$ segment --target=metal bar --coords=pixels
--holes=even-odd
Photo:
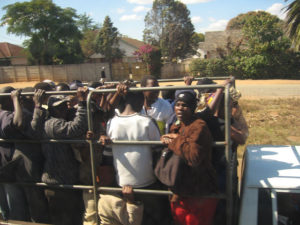
[[[194,77],[193,80],[201,80],[205,78],[213,80],[225,80],[231,77],[226,76],[222,76],[220,77]],[[177,78],[173,79],[158,79],[158,82],[171,82],[184,81],[184,78]]]
[[[14,183],[11,184],[14,184],[24,186],[30,186],[45,187],[50,188],[67,189],[88,190],[93,189],[93,186],[89,185],[76,185],[56,184],[49,184],[40,182],[38,183],[31,183],[18,182]],[[164,190],[144,189],[134,189],[134,193],[141,194],[162,195],[173,195],[173,191]],[[102,193],[111,192],[115,193],[122,192],[122,188],[118,187],[99,187],[96,189]],[[223,194],[211,194],[213,195],[208,195],[202,196],[200,197],[206,198],[210,197],[211,198],[225,199],[227,195]],[[0,182],[0,184],[4,184],[7,182]]]
[[[92,173],[93,191],[93,196],[95,204],[94,205],[94,209],[96,213],[95,216],[96,221],[97,225],[100,225],[100,222],[98,218],[98,197],[97,188],[96,173],[96,169],[95,152],[93,142],[92,140],[89,140],[90,150],[91,169]],[[93,91],[90,91],[87,98],[87,105],[88,123],[88,130],[93,132],[93,120],[91,108],[91,97],[93,93]]]
[[[94,144],[99,144],[101,143],[96,140],[92,140],[94,141],[84,139],[72,140],[67,140],[63,139],[61,140],[51,139],[33,140],[25,139],[27,140],[17,139],[0,139],[0,143],[7,142],[14,142],[21,143],[19,142],[28,143],[66,143],[71,144],[84,143],[88,144],[91,142]],[[157,145],[162,145],[164,144],[160,141],[131,141],[117,140],[113,140],[112,143],[112,145]],[[216,146],[222,146],[226,145],[226,144],[225,140],[224,142],[213,142],[213,145]]]
[[[134,189],[134,193],[141,194],[161,195],[173,195],[173,191],[161,190],[141,189]],[[106,187],[99,187],[98,190],[100,190],[102,192],[122,192],[122,188]],[[224,194],[211,194],[213,195],[208,195],[200,196],[203,198],[211,198],[226,199],[226,195]]]
[[[227,76],[222,76],[220,77],[194,77],[194,80],[201,80],[205,78],[213,80],[224,80],[230,78]],[[184,78],[175,78],[171,79],[160,79],[156,80],[160,83],[161,82],[173,82],[184,81]],[[107,81],[104,83],[118,83],[122,81],[120,81]],[[140,83],[140,81],[132,81],[135,83]]]
[[[223,88],[224,90],[224,86],[222,85],[218,85],[212,84],[210,85],[189,85],[191,86],[184,85],[180,86],[176,86],[148,87],[141,87],[129,88],[129,91],[134,91],[132,92],[141,91],[151,91],[170,90],[176,90],[181,89],[179,90],[198,89],[203,89],[208,88],[212,89]],[[50,92],[45,92],[45,94],[50,95],[72,95],[77,93],[77,91],[48,91]],[[115,92],[118,90],[115,88],[111,89],[98,89],[92,90],[89,92],[98,93],[106,93]],[[21,93],[21,95],[28,96],[33,96],[34,94],[34,92],[23,92],[25,93]],[[12,94],[8,93],[0,93],[0,96],[9,96]]]
[[[230,99],[229,92],[230,84],[227,84],[225,88],[224,111],[225,109],[225,142],[228,144],[225,146],[226,164],[226,207],[226,215],[227,213],[226,220],[226,224],[228,225],[232,225],[233,220],[232,215],[233,217],[233,208],[232,187],[232,176],[231,163],[230,163],[232,159],[231,144],[231,138],[230,133],[231,125],[230,120],[231,122],[231,114]]]

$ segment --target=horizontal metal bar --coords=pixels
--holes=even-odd
[[[216,80],[223,80],[230,79],[230,77],[223,76],[221,77],[194,77],[193,80],[201,80],[205,78],[207,79]],[[173,82],[180,81],[184,81],[184,78],[176,78],[174,79],[158,79],[158,82]]]
[[[0,139],[0,143],[4,143],[6,142],[13,143],[11,142],[20,143],[66,143],[73,144],[80,143],[84,143],[88,144],[89,142],[88,140],[84,139],[71,140],[63,139],[59,140],[53,139],[30,140],[31,139]],[[164,144],[160,141],[133,141],[117,140],[113,140],[112,143],[112,145],[162,145]],[[213,146],[222,146],[226,145],[226,142],[213,142]],[[100,142],[94,139],[93,144],[100,144]]]
[[[132,92],[141,91],[152,91],[171,90],[178,90],[197,89],[203,89],[207,88],[214,89],[220,88],[224,89],[224,85],[219,85],[214,84],[210,85],[192,85],[188,86],[184,85],[180,86],[170,86],[150,87],[145,87],[129,88],[129,91],[134,91]],[[45,92],[45,94],[50,95],[73,95],[77,93],[76,89],[73,91],[51,91]],[[95,89],[90,92],[97,93],[104,93],[115,92],[118,90],[115,88],[111,89]],[[35,92],[22,92],[21,95],[24,96],[33,96]],[[0,93],[0,96],[9,96],[12,94],[8,93]]]
[[[225,80],[231,78],[227,76],[222,76],[220,77],[194,77],[193,80],[201,80],[205,78],[213,80]],[[172,79],[159,79],[156,81],[161,82],[171,82],[184,81],[184,78],[174,78]],[[107,81],[104,83],[118,83],[122,81],[120,81]],[[140,81],[133,81],[133,83],[140,83]]]
[[[9,183],[12,184],[23,186],[34,186],[48,188],[70,189],[83,190],[89,190],[93,189],[93,186],[89,185],[76,185],[56,184],[49,184],[40,182],[38,183],[33,183],[18,182],[14,183]],[[173,191],[163,190],[143,189],[134,189],[134,193],[139,194],[163,195],[173,195]],[[118,187],[98,187],[97,190],[101,192],[111,192],[115,193],[118,192],[122,192],[122,188]],[[210,195],[200,196],[207,198],[207,197],[214,198],[225,199],[226,196],[223,194],[212,194],[214,195]],[[3,183],[7,183],[5,182],[1,182],[1,184]]]
[[[134,189],[134,193],[140,194],[144,194],[161,195],[171,195],[175,194],[171,191],[163,190],[144,189]],[[122,192],[122,188],[108,187],[100,187],[97,189],[101,192]],[[208,195],[202,196],[200,197],[207,198],[211,198],[226,199],[226,195],[224,194],[211,194],[213,195]]]
[[[184,85],[180,86],[168,86],[150,87],[145,87],[129,88],[129,91],[135,92],[142,91],[153,91],[172,90],[180,90],[197,89],[204,89],[208,88],[213,89],[221,88],[224,89],[224,86],[222,85],[194,85],[186,86],[188,85]],[[96,89],[91,91],[94,93],[104,93],[115,92],[118,90],[116,89]]]

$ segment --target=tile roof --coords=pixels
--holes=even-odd
[[[121,40],[134,47],[138,49],[142,46],[146,44],[146,43],[143,42],[136,39],[131,38],[127,37],[121,37]]]
[[[25,49],[21,47],[16,45],[5,42],[0,42],[0,58],[7,58],[22,57],[26,57],[26,54],[22,51]]]

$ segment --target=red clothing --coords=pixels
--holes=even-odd
[[[193,119],[191,123],[187,125],[181,123],[178,125],[173,125],[171,128],[171,133],[176,133],[180,134],[168,146],[168,148],[178,155],[185,159],[188,169],[183,173],[186,173],[185,179],[181,186],[174,192],[178,195],[178,199],[172,197],[177,200],[171,202],[171,209],[174,221],[179,225],[212,225],[215,211],[218,200],[211,198],[202,198],[200,196],[212,194],[217,192],[216,177],[215,171],[212,165],[211,159],[212,147],[212,138],[209,130],[205,122],[200,119]]]
[[[178,201],[174,202],[171,202],[171,209],[174,220],[178,225],[212,225],[215,211],[217,204],[218,200],[216,199],[210,198],[202,199],[192,198],[186,197],[188,198],[182,198]]]

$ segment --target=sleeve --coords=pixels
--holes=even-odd
[[[2,138],[22,138],[22,137],[18,129],[14,126],[13,122],[14,114],[15,113],[11,112],[5,111],[1,117],[1,128]]]
[[[24,110],[23,116],[24,114],[24,125],[22,128],[22,132],[25,136],[29,138],[34,139],[42,138],[43,131],[45,120],[46,111],[41,108],[35,108],[34,111],[33,116],[28,113],[27,114]]]
[[[67,138],[73,138],[78,137],[84,135],[87,130],[87,111],[85,106],[79,105],[76,115],[76,116],[73,121],[68,121],[57,119],[59,120],[55,120],[53,124],[51,129],[53,133],[53,137],[51,137],[52,135],[47,132],[48,128],[46,131],[50,138],[56,138],[60,139]]]
[[[200,120],[196,120],[189,126],[185,128],[185,133],[180,135],[171,142],[167,147],[175,153],[175,154],[179,155],[185,159],[190,166],[194,167],[202,164],[206,160],[211,158],[212,138],[209,130],[204,121]]]
[[[164,112],[165,116],[164,121],[166,124],[168,120],[174,113],[174,111],[170,103],[169,102],[164,100],[165,102]]]

